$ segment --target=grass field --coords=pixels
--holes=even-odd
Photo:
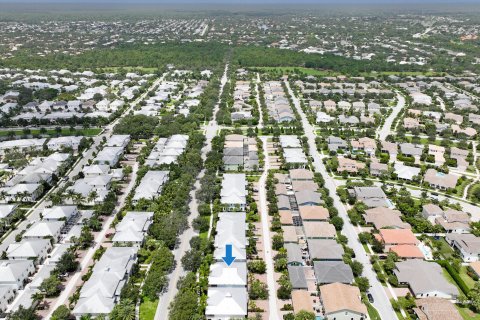
[[[480,314],[477,314],[471,311],[470,309],[466,308],[462,308],[456,305],[457,309],[464,320],[480,320]]]
[[[327,70],[319,70],[310,68],[300,67],[256,67],[252,69],[265,71],[269,72],[273,71],[274,72],[293,73],[295,71],[308,75],[319,76],[336,76],[341,74],[335,71]],[[416,75],[432,76],[437,75],[437,73],[431,72],[405,72],[387,71],[382,72],[370,73],[361,73],[362,76],[389,75],[418,76]]]
[[[140,305],[140,312],[139,310],[140,315],[140,319],[145,320],[153,320],[155,315],[156,309],[158,304],[158,300],[152,301],[151,302],[148,298],[144,298],[143,302]]]
[[[49,129],[43,133],[40,132],[40,129],[30,129],[29,135],[40,135],[38,134],[53,136],[70,136],[74,135],[85,136],[96,136],[101,132],[102,128],[94,128],[80,129],[70,130],[70,128],[62,128],[61,132],[58,132],[54,129]],[[10,132],[14,132],[15,136],[22,136],[26,133],[22,130],[2,130],[0,133],[0,137],[8,136]]]
[[[101,68],[102,71],[107,72],[117,72],[122,69],[128,72],[137,71],[148,73],[153,73],[157,71],[158,69],[159,68],[151,67],[108,67],[104,68]]]
[[[462,279],[469,288],[473,288],[474,284],[475,286],[475,282],[467,273],[467,267],[463,266],[462,267],[459,274]]]
[[[368,313],[371,320],[381,320],[381,318],[378,312],[371,304],[367,302],[366,304]]]

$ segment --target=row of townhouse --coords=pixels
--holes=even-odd
[[[286,165],[293,168],[304,168],[308,163],[308,161],[301,144],[300,140],[297,136],[293,135],[281,135],[279,138],[279,144],[282,148],[284,160]]]
[[[251,170],[259,166],[258,151],[257,142],[255,138],[245,136],[236,134],[225,135],[225,140],[223,152],[223,160],[224,170],[229,171],[236,171],[240,169]]]
[[[247,305],[248,298],[247,289],[247,273],[246,250],[247,243],[246,232],[248,227],[246,221],[246,212],[221,212],[217,223],[214,244],[215,248],[214,255],[214,261],[210,267],[210,272],[208,280],[209,285],[207,295],[207,303],[205,315],[208,320],[218,320],[244,318],[247,314],[248,310]],[[225,257],[227,244],[232,247],[232,256],[237,259],[228,266],[221,257]]]
[[[2,196],[1,200],[3,203],[14,202],[35,202],[44,192],[45,184],[50,185],[54,184],[54,177],[60,173],[71,157],[71,155],[67,153],[60,153],[56,152],[46,157],[38,157],[34,159],[24,168],[18,172],[0,188],[0,192]]]
[[[145,165],[152,167],[164,164],[171,164],[176,162],[178,158],[185,150],[187,146],[189,138],[188,135],[173,135],[168,138],[159,138],[154,147],[152,151],[145,161]]]

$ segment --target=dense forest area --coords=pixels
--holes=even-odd
[[[434,59],[430,65],[403,65],[387,62],[385,57],[378,55],[369,60],[359,60],[331,54],[311,54],[297,51],[274,48],[254,46],[242,46],[230,47],[224,44],[216,42],[195,42],[191,43],[169,43],[146,45],[133,44],[123,45],[113,49],[96,49],[74,56],[63,54],[53,54],[42,57],[33,55],[27,50],[20,52],[14,57],[0,61],[0,67],[14,67],[28,69],[53,69],[66,68],[73,71],[77,70],[111,68],[156,68],[162,71],[169,63],[177,68],[201,69],[218,67],[224,62],[227,52],[233,49],[233,61],[241,67],[303,67],[336,72],[353,75],[374,72],[428,72],[433,70],[440,72],[460,72],[465,69],[466,62],[459,58],[448,60],[441,58]]]
[[[155,68],[163,69],[167,64],[171,64],[178,68],[190,68],[197,69],[217,66],[223,62],[228,46],[219,43],[211,42],[209,43],[177,43],[146,45],[132,44],[120,46],[114,49],[96,49],[74,56],[63,54],[52,54],[44,57],[31,55],[28,50],[21,52],[12,58],[0,61],[0,67],[16,67],[26,69],[54,69],[65,68],[73,71],[83,69],[91,69],[113,67],[132,67]]]

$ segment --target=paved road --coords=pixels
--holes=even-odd
[[[261,81],[259,73],[257,73],[256,76],[256,99],[257,107],[259,111],[259,121],[258,126],[259,128],[263,128],[263,122],[264,124],[263,117],[263,113],[262,111],[260,98],[259,91],[261,83]]]
[[[82,273],[90,264],[96,251],[99,249],[105,238],[106,234],[110,228],[110,226],[115,218],[120,209],[124,206],[127,197],[134,188],[137,178],[137,174],[139,166],[137,161],[133,166],[129,184],[128,184],[120,198],[118,199],[117,204],[111,216],[109,216],[101,231],[97,235],[95,238],[94,246],[89,249],[80,263],[80,268],[69,280],[65,285],[59,298],[55,300],[55,305],[51,308],[49,313],[46,317],[46,319],[50,319],[54,311],[60,306],[66,303],[69,297],[73,294],[76,289],[76,285],[82,275]]]
[[[266,182],[268,175],[268,171],[270,168],[267,146],[267,141],[268,137],[263,136],[261,139],[263,143],[263,150],[265,157],[264,171],[259,181],[258,190],[259,188],[259,196],[263,239],[266,267],[268,291],[269,295],[269,320],[276,320],[281,318],[278,312],[276,290],[274,274],[274,264],[272,254],[271,238],[269,224],[269,217],[267,204],[266,187]]]
[[[393,123],[394,120],[401,111],[405,106],[405,98],[398,92],[396,92],[397,96],[397,104],[393,109],[392,113],[389,116],[385,121],[383,127],[379,130],[378,135],[379,140],[384,141],[389,134],[391,134],[391,127]]]
[[[371,287],[369,291],[373,296],[375,301],[374,306],[378,311],[382,319],[394,320],[398,318],[391,305],[388,297],[383,287],[377,279],[376,274],[373,270],[368,257],[363,247],[359,241],[357,233],[350,221],[347,214],[347,210],[336,193],[336,187],[334,179],[329,176],[318,152],[316,148],[314,128],[310,125],[306,116],[301,108],[299,100],[294,94],[290,87],[288,81],[285,81],[288,90],[293,100],[295,107],[300,115],[303,126],[313,160],[315,171],[321,173],[325,181],[325,185],[334,201],[334,206],[338,209],[339,215],[345,222],[342,232],[348,239],[348,246],[354,250],[356,258],[364,267],[363,276],[368,277]]]
[[[195,194],[200,187],[200,179],[205,175],[205,170],[202,170],[199,174],[195,183],[194,188],[190,193],[191,200],[189,204],[190,215],[189,216],[189,228],[182,233],[179,238],[179,245],[173,252],[176,263],[176,267],[169,276],[169,282],[168,287],[165,293],[159,297],[159,303],[158,303],[154,319],[157,320],[163,320],[167,319],[168,309],[178,291],[177,286],[179,279],[187,273],[181,265],[181,259],[190,248],[190,239],[197,234],[192,227],[192,222],[198,215],[198,203]],[[211,151],[211,145],[212,139],[216,136],[218,129],[216,119],[216,115],[218,111],[221,100],[219,100],[213,111],[213,118],[207,125],[205,129],[206,143],[201,152],[202,159],[205,161],[207,153]],[[220,84],[219,98],[221,97],[224,87],[228,79],[227,77],[228,65],[227,63]]]
[[[97,151],[96,149],[100,144],[104,137],[108,139],[113,133],[113,129],[118,122],[125,116],[128,115],[131,110],[147,96],[148,92],[155,88],[163,80],[164,76],[155,81],[149,89],[145,93],[138,97],[135,101],[131,103],[130,107],[126,109],[124,113],[111,123],[105,127],[105,128],[100,135],[93,137],[93,143],[88,150],[84,152],[66,175],[70,181],[81,171],[84,165],[88,164],[88,160],[93,158],[93,153]],[[0,252],[5,251],[9,245],[15,242],[15,236],[27,228],[29,223],[40,220],[40,213],[51,204],[49,200],[49,195],[60,190],[64,187],[67,181],[62,180],[39,200],[26,214],[26,219],[19,223],[14,230],[7,235],[2,241],[0,245]]]

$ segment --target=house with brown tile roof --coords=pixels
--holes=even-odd
[[[470,216],[466,213],[453,209],[449,209],[443,212],[442,216],[435,218],[435,223],[441,225],[445,229],[446,233],[466,233],[470,232]]]
[[[417,245],[419,241],[418,240],[410,229],[380,229],[378,235],[378,240],[382,242],[385,246],[386,251],[391,247],[397,245]]]
[[[327,221],[329,218],[329,211],[325,208],[321,206],[300,206],[299,208],[299,212],[301,217],[303,221]]]
[[[298,237],[296,231],[295,226],[282,226],[283,234],[283,238],[285,243],[298,243]]]
[[[289,210],[279,210],[280,221],[282,225],[293,225],[293,221],[292,212]]]
[[[427,219],[431,220],[435,221],[433,220],[437,217],[441,217],[443,215],[443,211],[439,206],[432,203],[430,203],[424,205],[422,211],[422,216]]]
[[[420,299],[416,300],[417,308],[413,309],[419,320],[463,320],[463,318],[455,307],[453,303],[448,300],[439,298],[431,297]]]
[[[458,133],[462,133],[468,136],[469,137],[474,137],[477,133],[477,132],[474,128],[468,127],[463,129],[459,126],[456,124],[454,124],[451,126],[453,134]]]
[[[293,180],[292,182],[292,186],[293,190],[297,192],[303,190],[316,191],[319,189],[318,184],[311,180]]]
[[[445,152],[445,147],[441,146],[433,145],[434,144],[429,144],[428,149],[428,153],[429,155],[433,155],[435,160],[435,165],[440,166],[442,166],[445,162],[444,154]]]
[[[326,319],[347,319],[360,320],[367,319],[367,308],[361,301],[361,295],[359,290],[357,287],[340,283],[329,284],[320,286],[320,295]]]
[[[401,212],[397,210],[392,209],[383,207],[377,207],[366,210],[364,217],[366,222],[374,225],[376,229],[388,228],[401,229],[411,229],[411,226],[407,223],[403,222],[400,217],[401,217]]]
[[[303,169],[293,169],[289,171],[289,175],[292,181],[299,180],[297,181],[313,180],[314,176],[313,172],[311,170]]]
[[[456,188],[455,187],[457,184],[459,177],[455,175],[451,174],[446,174],[436,171],[438,170],[432,169],[428,169],[425,174],[424,179],[424,181],[428,183],[432,188],[436,188],[444,190]]]
[[[338,164],[337,172],[343,172],[345,171],[351,173],[358,173],[358,171],[364,168],[365,168],[365,164],[352,159],[341,157],[339,158],[338,159]]]
[[[383,174],[388,172],[388,165],[377,161],[372,161],[370,164],[370,174],[375,176],[379,176]]]
[[[409,117],[405,118],[404,117],[403,124],[405,129],[415,129],[420,127],[420,125],[419,121],[413,118],[407,118]]]
[[[297,313],[303,310],[309,312],[314,312],[313,302],[310,293],[306,290],[292,290],[291,295],[293,309],[294,313]]]
[[[445,113],[445,120],[451,120],[455,122],[457,124],[461,124],[463,121],[463,116],[456,114],[448,112],[449,113]]]
[[[303,226],[304,232],[307,239],[334,239],[336,236],[336,232],[335,227],[331,224],[327,222],[321,221],[304,221]]]
[[[399,258],[404,259],[421,259],[425,258],[421,250],[415,245],[397,245],[390,247],[390,252],[392,252],[396,253]]]
[[[381,151],[385,153],[387,153],[391,156],[396,156],[398,153],[398,146],[396,143],[392,142],[385,141],[381,141]]]

